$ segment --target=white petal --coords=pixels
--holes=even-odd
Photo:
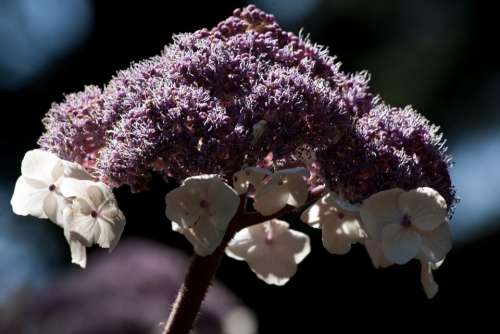
[[[166,205],[166,215],[169,220],[174,221],[184,228],[188,228],[194,225],[198,220],[203,211],[199,204],[201,200],[200,195],[196,190],[196,187],[182,187],[182,186],[169,192],[165,197]]]
[[[72,263],[79,265],[82,269],[86,267],[87,260],[86,253],[86,247],[78,240],[74,238],[70,238],[68,241],[70,248],[71,253]]]
[[[304,168],[293,168],[279,171],[273,174],[270,181],[266,184],[257,189],[254,199],[254,209],[264,215],[271,215],[283,209],[287,204],[295,207],[299,207],[305,204],[308,196],[308,189],[306,180],[307,172]]]
[[[92,203],[92,207],[97,208],[99,208],[105,201],[105,195],[103,191],[97,184],[91,184],[87,187],[86,191],[87,193],[87,197],[90,201]]]
[[[300,232],[289,229],[286,222],[275,219],[273,220],[246,228],[240,235],[238,239],[241,243],[235,247],[236,255],[236,259],[244,259],[249,265],[252,270],[257,276],[268,284],[281,285],[285,284],[295,273],[297,269],[297,264],[301,262],[310,252],[310,242],[308,236]]]
[[[206,256],[212,254],[215,250],[220,244],[225,234],[225,230],[221,230],[217,228],[217,224],[214,223],[205,217],[201,217],[198,223],[191,228],[186,228],[188,229],[181,228],[181,234],[183,234],[194,247],[194,252],[200,256]]]
[[[246,260],[251,269],[257,276],[259,278],[268,284],[280,286],[286,284],[289,280],[297,271],[297,265],[292,257],[288,256],[282,256],[278,250],[270,251],[263,247],[254,247],[249,251]]]
[[[43,210],[46,216],[53,222],[59,225],[58,221],[59,207],[59,202],[64,200],[61,197],[53,192],[48,192],[48,193],[44,200],[43,205]]]
[[[343,255],[350,251],[351,245],[363,239],[365,235],[357,219],[353,215],[350,219],[346,218],[343,222],[332,221],[326,222],[322,224],[322,241],[324,246],[330,253],[334,254]]]
[[[302,206],[306,203],[308,196],[308,186],[305,180],[301,177],[299,181],[297,178],[292,178],[288,184],[289,198],[288,196],[287,204],[294,207],[298,208]]]
[[[69,178],[63,178],[59,188],[62,195],[67,198],[73,197],[80,198],[87,200],[89,205],[93,204],[92,203],[87,192],[88,188],[97,184],[98,183],[86,180],[80,180]],[[96,207],[92,206],[94,209]]]
[[[209,204],[210,219],[216,224],[218,229],[225,231],[229,223],[236,213],[240,204],[240,199],[236,191],[220,179],[219,177],[207,180],[208,192],[208,198],[205,199]]]
[[[245,228],[240,231],[236,233],[236,234],[230,242],[225,250],[226,255],[236,260],[243,261],[246,257],[250,248],[255,246],[256,242],[255,238],[251,232],[251,228]],[[262,225],[259,224],[255,226]]]
[[[79,265],[81,268],[85,268],[87,260],[86,253],[86,247],[91,246],[83,239],[77,235],[71,232],[68,227],[70,225],[64,225],[64,235],[67,241],[70,248],[71,253],[72,263]],[[64,217],[69,221],[73,212],[70,207],[66,207],[63,211],[64,213]]]
[[[451,234],[448,223],[442,224],[434,230],[429,232],[421,232],[422,242],[421,250],[423,254],[427,260],[433,263],[437,263],[444,259],[452,247],[452,239]]]
[[[70,178],[81,180],[86,180],[95,181],[95,179],[91,174],[86,171],[84,167],[76,163],[63,160],[62,162],[64,170],[64,176]]]
[[[256,189],[261,186],[264,179],[272,174],[268,169],[261,168],[255,167],[248,167],[234,174],[233,179],[233,186],[238,194],[244,194],[248,191],[250,184]]]
[[[358,215],[352,212],[346,211],[340,208],[333,193],[330,192],[319,200],[302,214],[301,218],[304,222],[308,223],[314,227],[322,227],[322,241],[324,246],[330,253],[342,255],[347,253],[351,248],[351,244],[355,243],[365,238],[366,234],[360,224]]]
[[[447,207],[446,202],[442,196],[438,192],[431,188],[423,187],[406,192],[399,197],[399,206],[402,211],[409,216],[412,223],[418,228],[425,231],[430,231],[436,228],[441,224],[445,222],[447,214]]]
[[[417,255],[420,249],[422,242],[420,235],[412,229],[405,227],[400,224],[390,224],[385,226],[382,232],[382,245],[384,254],[386,258],[398,264],[405,264]]]
[[[109,248],[111,252],[114,248],[118,242],[123,232],[125,225],[126,220],[124,215],[118,208],[113,205],[110,205],[106,208],[100,212],[100,217],[98,221],[101,229],[101,233],[97,242],[101,248]]]
[[[433,270],[432,265],[428,262],[421,262],[421,276],[420,274],[421,282],[422,286],[427,297],[427,298],[431,299],[437,294],[439,287],[437,283],[435,282],[432,271]]]
[[[53,183],[61,176],[63,171],[62,166],[62,160],[55,155],[49,152],[37,149],[26,152],[21,167],[21,172],[24,177],[32,179],[49,184]]]
[[[320,224],[322,219],[325,215],[327,210],[328,211],[329,211],[329,207],[321,203],[319,203],[323,200],[321,199],[316,202],[316,203],[312,205],[301,214],[301,220],[306,223],[315,228],[320,228],[322,224]]]
[[[279,186],[277,182],[272,182],[272,181],[260,187],[256,192],[254,198],[254,209],[260,213],[265,216],[271,215],[278,212],[286,206],[290,195],[287,188],[283,185]]]
[[[385,268],[390,266],[395,263],[386,258],[383,252],[382,246],[382,242],[377,240],[365,239],[363,242],[368,253],[372,263],[375,268]]]
[[[403,213],[399,210],[398,203],[399,197],[404,191],[398,188],[382,191],[371,196],[362,203],[360,213],[364,227],[369,237],[376,240],[381,240],[382,235],[382,231],[385,225],[400,223],[403,217]]]
[[[276,172],[281,176],[283,176],[282,179],[286,184],[290,196],[287,201],[287,204],[296,207],[300,207],[304,205],[308,197],[308,186],[305,178],[307,177],[308,173],[306,169],[302,168],[293,168]]]
[[[88,206],[93,210],[98,210],[99,207],[110,200],[114,200],[114,195],[111,189],[105,183],[86,180],[80,180],[69,178],[63,178],[59,188],[62,195],[67,198],[76,198],[85,200]]]
[[[290,253],[294,254],[294,258],[297,264],[301,262],[310,252],[310,239],[306,234],[289,228],[289,224],[287,222],[277,219],[273,219],[273,220],[262,223],[267,230],[267,236],[272,238],[271,246],[285,246],[282,248],[277,248],[285,251],[284,254],[285,256]],[[265,242],[262,244],[269,246],[269,244]]]
[[[51,193],[47,187],[39,182],[30,180],[22,176],[17,180],[11,201],[11,205],[14,213],[18,215],[24,215],[22,216],[31,215],[40,218],[48,218],[43,209],[45,197]]]
[[[69,224],[69,228],[71,232],[76,234],[80,237],[84,239],[88,244],[93,244],[97,243],[100,237],[101,231],[101,227],[99,223],[98,224],[98,219],[86,214],[82,214],[80,211],[76,211],[73,215],[70,223]]]

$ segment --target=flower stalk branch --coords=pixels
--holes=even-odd
[[[240,198],[240,205],[238,211],[229,224],[228,228],[221,243],[213,253],[207,256],[194,255],[184,281],[179,290],[173,305],[167,322],[163,330],[163,334],[189,334],[194,325],[203,301],[215,274],[225,253],[225,249],[236,233],[244,228],[249,227],[276,218],[280,217],[297,209],[291,206],[287,206],[275,214],[268,216],[264,216],[257,212],[247,213],[245,210],[246,196],[242,195]],[[324,189],[321,187],[312,190],[309,195],[307,203],[316,201],[321,195]]]

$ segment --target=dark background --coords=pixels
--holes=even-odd
[[[258,6],[274,13],[284,28],[296,32],[301,28],[317,43],[327,46],[342,61],[344,71],[368,70],[372,75],[371,89],[392,105],[412,105],[442,129],[449,141],[450,153],[457,157],[453,175],[461,201],[451,224],[456,245],[441,268],[434,274],[441,288],[435,299],[428,301],[421,289],[417,262],[381,270],[374,270],[363,248],[357,245],[345,256],[330,255],[321,247],[320,232],[307,229],[312,238],[313,251],[300,266],[297,275],[284,287],[268,286],[254,277],[245,264],[225,258],[217,277],[237,294],[258,316],[260,333],[293,333],[302,331],[313,333],[333,332],[341,326],[353,329],[408,329],[418,326],[475,324],[484,325],[494,321],[500,295],[500,222],[500,166],[500,63],[498,49],[498,11],[483,1],[422,0],[398,1],[341,0],[281,1],[259,0]],[[41,286],[70,267],[65,241],[51,224],[37,224],[34,219],[14,217],[8,204],[24,153],[35,147],[42,130],[41,119],[53,101],[62,101],[63,94],[81,90],[87,84],[104,85],[117,70],[126,68],[131,63],[159,53],[175,32],[189,32],[205,27],[212,27],[231,14],[233,9],[248,4],[241,1],[73,1],[81,6],[62,14],[64,19],[59,27],[50,17],[63,1],[43,0],[29,10],[45,13],[45,23],[50,22],[57,33],[36,34],[37,27],[19,4],[30,1],[0,0],[0,101],[1,105],[0,170],[0,304],[13,299],[8,296],[21,285]],[[126,188],[118,191],[119,202],[129,221],[123,239],[138,235],[190,251],[190,246],[181,236],[172,232],[164,214],[164,195],[169,188],[158,180],[150,193],[132,194]],[[58,51],[43,55],[46,46]],[[289,221],[302,228],[294,216]],[[43,1],[55,6],[42,8]],[[407,327],[396,325],[399,320],[405,322]],[[53,46],[64,42],[66,46]]]

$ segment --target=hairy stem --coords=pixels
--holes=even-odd
[[[166,334],[186,334],[190,333],[200,309],[203,300],[206,294],[217,269],[224,254],[224,247],[220,247],[210,255],[205,257],[194,255],[184,282],[179,290],[163,333]]]
[[[245,208],[246,198],[242,195],[239,210],[229,224],[223,240],[217,249],[211,254],[207,256],[202,256],[194,255],[184,282],[180,288],[163,332],[163,334],[189,334],[193,327],[205,296],[219,266],[227,245],[237,232],[242,229],[271,219],[279,217],[290,212],[296,208],[289,206],[270,216],[263,216],[257,212],[245,213]],[[309,202],[316,200],[323,190],[310,193]]]

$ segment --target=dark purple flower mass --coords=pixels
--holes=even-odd
[[[456,201],[448,170],[450,162],[437,129],[413,110],[388,107],[369,90],[367,72],[348,74],[339,70],[340,64],[323,49],[304,38],[282,30],[273,17],[252,6],[234,11],[233,15],[211,30],[203,29],[191,34],[178,34],[161,55],[133,64],[130,68],[120,72],[101,90],[96,87],[87,87],[84,92],[68,95],[62,103],[53,105],[44,121],[46,131],[39,141],[41,147],[69,160],[82,164],[111,186],[127,184],[136,189],[144,188],[153,171],[180,180],[193,175],[217,173],[228,179],[245,165],[262,165],[271,152],[273,163],[281,168],[300,164],[293,154],[304,143],[314,149],[321,178],[330,188],[355,203],[376,192],[395,187],[409,189],[427,185],[439,191],[451,208]],[[263,135],[254,139],[254,125],[265,120]]]

